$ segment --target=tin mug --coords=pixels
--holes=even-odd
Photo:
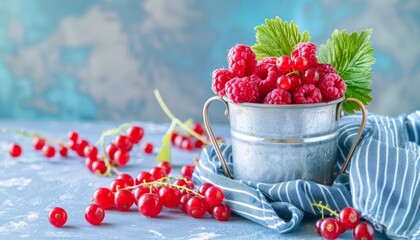
[[[356,138],[339,173],[342,173],[346,170],[353,153],[359,141],[366,122],[366,111],[364,105],[358,99],[350,98],[342,98],[326,103],[283,105],[248,103],[237,104],[224,97],[216,96],[207,100],[203,108],[203,114],[204,124],[217,155],[226,176],[234,179],[247,180],[265,183],[275,183],[299,179],[306,180],[328,185],[332,184],[337,174],[336,170],[338,145],[338,121],[342,114],[342,104],[347,101],[355,102],[360,107],[362,114],[362,121]],[[229,170],[212,131],[208,114],[209,106],[214,101],[222,101],[226,107],[226,115],[230,121],[230,130],[231,138],[233,175]]]

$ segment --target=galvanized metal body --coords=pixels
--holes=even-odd
[[[230,119],[234,178],[244,180],[249,180],[267,183],[281,182],[298,179],[309,180],[329,185],[335,178],[336,174],[337,144],[338,130],[336,117],[338,104],[344,99],[337,100],[329,103],[297,105],[284,105],[254,104],[250,103],[236,104],[227,99],[223,99],[228,103],[229,115]]]

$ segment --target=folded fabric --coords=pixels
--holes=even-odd
[[[224,189],[225,201],[235,213],[281,233],[286,233],[297,229],[305,215],[320,215],[320,209],[311,205],[321,201],[332,209],[338,211],[346,206],[352,206],[358,210],[364,218],[369,220],[377,230],[385,233],[388,237],[396,239],[420,239],[420,134],[420,111],[397,118],[369,114],[361,140],[353,156],[349,167],[346,173],[338,176],[332,186],[328,186],[308,181],[299,180],[270,184],[249,181],[233,180],[224,176],[222,167],[212,146],[208,146],[202,151],[199,162],[192,178],[197,186],[208,181]],[[341,166],[357,134],[361,119],[361,115],[350,115],[342,118],[339,122],[339,134],[338,143],[339,153],[337,170]],[[221,145],[221,149],[231,171],[232,171],[232,150],[230,145]]]

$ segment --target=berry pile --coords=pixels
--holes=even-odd
[[[330,210],[327,206],[319,205],[315,206],[320,206],[325,209],[329,210],[332,215],[336,215],[336,218],[328,217],[330,218],[322,218],[317,221],[315,225],[316,232],[325,239],[336,239],[343,233],[348,230],[352,230],[352,235],[355,240],[370,240],[374,238],[374,228],[367,222],[361,222],[359,212],[355,209],[351,207],[346,207],[341,210],[338,215],[335,211]]]
[[[150,171],[142,171],[134,178],[130,175],[122,172],[117,178],[111,181],[109,187],[101,187],[95,190],[93,197],[93,203],[89,204],[85,211],[85,218],[87,222],[93,225],[98,225],[104,220],[106,211],[113,208],[123,212],[128,211],[133,205],[137,205],[138,211],[143,215],[150,218],[157,217],[165,207],[171,209],[178,208],[183,212],[194,218],[202,218],[207,212],[217,220],[222,221],[227,221],[230,217],[231,212],[229,206],[223,203],[224,197],[224,193],[222,189],[209,183],[202,184],[195,192],[193,183],[191,180],[192,172],[194,169],[194,165],[187,165],[182,168],[182,176],[169,176],[172,168],[170,162],[162,162],[157,166],[153,167]],[[57,227],[63,226],[67,220],[67,214],[63,208],[55,207],[49,212],[49,220],[51,224]]]
[[[212,90],[218,95],[227,97],[235,103],[249,102],[253,103],[276,104],[306,104],[332,101],[343,97],[346,89],[346,84],[334,69],[333,65],[319,63],[316,54],[316,45],[308,42],[298,44],[295,50],[291,53],[291,57],[287,56],[273,57],[266,57],[257,63],[256,55],[249,46],[239,44],[230,49],[227,57],[229,68],[216,69],[212,74]]]

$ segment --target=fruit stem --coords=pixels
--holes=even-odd
[[[329,213],[329,215],[333,216],[337,218],[338,218],[339,214],[338,215],[337,211],[331,209],[327,204],[325,205],[322,204],[322,201],[318,202],[320,203],[312,203],[311,205],[315,207],[317,207],[321,209],[320,212],[322,216],[323,219],[324,217],[324,210],[327,210]]]
[[[207,145],[211,144],[210,143],[207,139],[198,134],[178,119],[172,114],[160,95],[159,90],[155,89],[154,92],[155,97],[159,104],[162,109],[169,118],[183,129],[196,138]]]

